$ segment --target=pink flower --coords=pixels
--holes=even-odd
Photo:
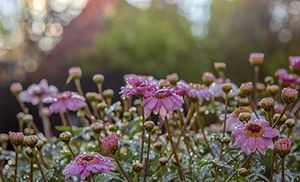
[[[235,137],[235,145],[239,145],[241,148],[241,150],[247,154],[249,154],[256,151],[257,150],[263,155],[265,155],[267,148],[272,149],[274,148],[274,144],[272,140],[272,138],[278,136],[279,132],[278,130],[273,128],[269,126],[268,122],[262,119],[258,119],[260,120],[250,120],[248,123],[237,126],[235,130],[234,129],[233,134]]]
[[[131,74],[132,75],[127,75],[125,78],[126,86],[121,88],[121,94],[125,94],[128,97],[130,97],[134,95],[140,96],[144,96],[145,97],[149,95],[153,92],[155,92],[158,86],[158,83],[152,80],[148,77]]]
[[[75,111],[79,109],[85,105],[85,99],[81,96],[74,92],[69,91],[65,91],[58,94],[54,97],[48,97],[43,100],[45,103],[49,103],[51,104],[49,108],[51,113],[56,113],[65,112],[68,110]]]
[[[196,98],[200,100],[209,100],[213,98],[213,93],[210,89],[199,86],[201,85],[193,84],[187,84],[185,81],[181,80],[177,83],[177,86],[175,90],[175,93],[180,96],[184,96],[186,95],[191,98]]]
[[[66,179],[79,174],[80,174],[81,181],[82,180],[86,179],[91,173],[95,174],[104,173],[108,173],[115,168],[113,163],[112,162],[112,158],[104,157],[98,154],[94,153],[85,153],[87,154],[80,155],[73,159],[70,164],[67,165],[63,171],[63,173]]]
[[[262,64],[264,60],[264,54],[262,53],[251,53],[249,57],[249,61],[251,65],[257,66]]]
[[[289,66],[291,70],[297,73],[299,73],[300,71],[300,56],[290,56],[289,59]]]
[[[165,118],[167,115],[169,113],[180,108],[183,103],[183,98],[176,94],[174,90],[170,88],[164,88],[156,91],[156,92],[149,96],[144,99],[143,104],[145,111],[145,117],[148,118],[152,112],[157,115],[159,112],[159,114],[161,118]]]
[[[275,75],[277,76],[280,83],[287,86],[290,85],[294,85],[298,83],[298,76],[294,74],[290,74],[286,71],[288,70],[282,69],[280,69],[276,71]]]
[[[119,142],[119,140],[117,136],[113,134],[112,134],[110,135],[109,135],[102,139],[101,142],[105,151],[110,153],[114,153],[113,154],[117,151]]]
[[[282,138],[284,139],[280,139],[275,142],[275,149],[280,156],[283,157],[287,155],[289,152],[290,154],[291,147],[292,149],[292,144],[289,138]]]
[[[51,85],[49,87],[47,80],[43,79],[44,80],[41,80],[39,84],[33,84],[30,86],[29,86],[27,90],[21,92],[20,95],[20,99],[24,102],[30,103],[34,105],[36,105],[43,101],[44,98],[49,97],[55,96],[58,92],[58,90],[55,86]]]

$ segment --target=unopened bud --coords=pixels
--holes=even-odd
[[[101,74],[97,74],[93,76],[93,81],[97,84],[102,84],[104,81],[104,76]]]
[[[281,95],[282,99],[285,103],[286,104],[288,104],[292,103],[297,100],[298,95],[298,91],[292,88],[286,87],[288,88],[284,88],[282,91]]]
[[[275,96],[279,91],[279,86],[277,85],[268,85],[266,88],[266,90],[270,95]]]
[[[14,146],[18,146],[22,144],[24,140],[24,134],[21,132],[9,132],[9,136],[8,136],[10,141]]]
[[[287,127],[292,128],[295,126],[295,119],[290,118],[288,119],[287,119],[285,123],[287,126]]]
[[[152,130],[155,125],[156,124],[152,121],[146,121],[144,124],[145,129],[149,132]]]
[[[70,132],[66,131],[67,132],[64,132],[59,135],[59,139],[63,142],[65,143],[69,143],[72,137],[72,134]]]
[[[264,59],[264,54],[262,53],[251,53],[249,57],[249,60],[250,64],[254,66],[258,66],[262,64]]]
[[[247,176],[248,172],[249,171],[245,168],[240,168],[239,167],[238,172],[239,175],[244,177]]]
[[[221,87],[222,89],[225,93],[229,93],[232,89],[232,84],[230,83],[224,83],[224,85],[223,83]]]
[[[222,62],[215,62],[214,65],[215,69],[219,72],[223,72],[226,68],[226,63]]]
[[[133,162],[132,167],[133,171],[137,173],[141,172],[141,171],[143,168],[143,164],[138,162],[134,163]]]
[[[289,155],[292,145],[290,139],[286,138],[282,139],[280,139],[275,142],[275,147],[274,147],[276,152],[280,155],[278,156],[285,157],[288,153]]]
[[[162,149],[163,144],[162,143],[158,141],[159,142],[156,142],[153,144],[155,149],[159,151]]]
[[[24,143],[31,148],[34,148],[36,145],[38,141],[38,137],[34,135],[28,135],[30,136],[25,136],[24,139]]]
[[[22,85],[20,84],[22,83],[16,82],[15,82],[10,85],[10,89],[11,93],[16,94],[14,95],[18,95],[23,89]]]
[[[159,158],[159,161],[162,166],[165,166],[168,161],[168,159],[164,157],[160,157],[162,158]]]
[[[274,105],[275,103],[273,99],[274,98],[269,97],[267,98],[263,98],[259,103],[259,104],[264,110],[268,112],[273,110],[274,109]]]
[[[82,71],[80,67],[73,67],[69,69],[69,77],[74,78],[72,79],[77,79],[81,78],[82,74]]]
[[[92,129],[94,133],[99,134],[103,129],[104,131],[104,125],[100,122],[95,122],[91,125],[91,129]]]
[[[177,85],[175,84],[179,81],[179,77],[177,73],[174,73],[167,75],[166,80],[167,80],[173,85]]]

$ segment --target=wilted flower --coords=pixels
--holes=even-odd
[[[300,56],[290,56],[289,59],[289,66],[291,70],[297,73],[299,73],[300,71]]]
[[[58,89],[55,86],[51,85],[49,87],[47,80],[43,79],[44,80],[41,80],[39,84],[32,84],[32,85],[28,87],[28,89],[21,92],[20,95],[20,99],[24,102],[30,103],[34,105],[36,105],[43,101],[44,98],[49,97],[56,97],[54,96],[58,93]]]
[[[109,135],[102,139],[101,142],[103,146],[105,151],[113,154],[117,151],[119,143],[119,140],[117,136],[113,134]]]
[[[155,114],[159,114],[162,118],[166,117],[166,116],[168,113],[178,109],[182,106],[183,102],[183,98],[178,95],[177,96],[175,92],[173,89],[169,88],[164,88],[158,90],[151,95],[145,98],[143,102],[143,104],[145,111],[145,117],[148,118],[152,112]]]
[[[280,139],[275,142],[275,149],[278,154],[282,157],[284,157],[290,152],[292,145],[290,139],[286,138],[282,139]]]
[[[131,75],[127,75],[127,77],[125,77],[126,86],[122,87],[121,90],[120,94],[124,94],[128,97],[132,96],[134,95],[147,97],[148,96],[153,92],[155,92],[158,86],[157,82],[154,81],[144,76],[133,75],[133,74]]]
[[[270,127],[268,122],[260,119],[261,120],[250,120],[248,123],[237,126],[235,130],[234,129],[233,134],[235,137],[235,145],[239,145],[241,148],[241,150],[247,154],[249,154],[258,150],[261,154],[265,155],[266,151],[268,148],[272,149],[274,148],[274,144],[272,140],[272,138],[277,137],[279,132],[278,130],[271,127]]]
[[[51,104],[49,108],[50,108],[50,112],[53,113],[65,112],[68,110],[75,111],[79,109],[85,105],[85,99],[81,96],[74,92],[69,91],[65,91],[58,94],[54,97],[48,97],[43,100],[45,103],[49,103]]]
[[[80,155],[71,161],[71,163],[67,165],[63,171],[64,176],[67,178],[80,174],[81,181],[87,178],[90,174],[108,173],[115,168],[111,158],[101,156],[101,155],[94,153],[85,153],[87,154]]]

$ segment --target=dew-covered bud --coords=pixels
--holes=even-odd
[[[262,64],[264,60],[264,54],[262,53],[251,53],[249,57],[249,61],[252,66],[258,66]]]
[[[164,157],[160,157],[162,158],[159,158],[159,161],[162,166],[165,166],[168,161],[168,159]]]
[[[59,139],[63,142],[65,143],[69,143],[72,137],[72,135],[69,131],[65,131],[67,132],[64,132],[59,135]]]
[[[123,114],[123,118],[128,121],[130,118],[131,114],[128,112],[124,112]]]
[[[73,67],[69,69],[69,77],[74,78],[72,79],[77,79],[81,78],[82,74],[82,71],[80,67]]]
[[[167,80],[173,85],[177,85],[175,84],[179,81],[179,77],[177,73],[174,73],[167,75],[166,80]]]
[[[249,82],[241,84],[240,88],[239,91],[240,89],[240,94],[245,96],[249,95],[252,91],[253,90],[253,86],[252,82]]]
[[[232,89],[232,84],[230,83],[224,83],[224,85],[223,83],[221,87],[222,89],[225,93],[229,93]]]
[[[92,122],[91,128],[94,133],[99,134],[103,129],[104,131],[104,125],[100,122],[94,122],[93,124]]]
[[[268,97],[267,98],[263,98],[259,103],[259,104],[264,110],[268,112],[273,110],[274,109],[274,105],[275,103],[273,99],[274,98]]]
[[[105,78],[104,77],[102,74],[97,74],[95,75],[94,75],[92,79],[93,79],[94,83],[98,84],[102,84],[103,83]]]
[[[267,93],[268,93],[273,96],[275,96],[279,91],[279,86],[277,85],[268,85],[266,88]]]
[[[239,167],[238,172],[239,175],[244,177],[248,175],[248,170],[245,168],[240,168]]]
[[[141,171],[143,168],[144,167],[142,163],[136,162],[132,164],[132,167],[133,171],[137,173],[141,172]]]
[[[155,125],[156,124],[152,121],[146,121],[144,124],[145,129],[149,132],[152,130]]]
[[[275,147],[274,145],[275,151],[280,155],[278,156],[285,157],[288,153],[289,155],[292,145],[292,144],[290,140],[291,139],[285,138],[281,139],[280,139],[275,142]]]
[[[30,136],[25,136],[24,139],[24,143],[31,148],[34,148],[36,145],[38,141],[38,137],[34,135],[28,135]]]
[[[157,143],[156,141],[153,145],[156,150],[160,151],[162,148],[163,144],[159,141]]]
[[[287,127],[292,128],[294,127],[296,122],[295,123],[295,119],[290,118],[288,119],[287,119],[285,123]]]
[[[262,83],[256,83],[256,88],[257,92],[261,93],[262,92],[265,90],[265,85]]]
[[[11,132],[10,130],[8,137],[12,145],[13,144],[14,146],[18,146],[22,144],[24,140],[24,134],[21,132]]]
[[[101,140],[101,143],[105,151],[112,154],[115,154],[118,149],[119,141],[118,137],[116,135],[112,134],[107,136]]]
[[[209,85],[215,81],[216,79],[215,75],[209,72],[204,72],[202,76],[202,80],[205,85]]]
[[[16,82],[15,82],[10,85],[10,89],[11,93],[16,94],[14,95],[18,95],[23,89],[22,85],[20,84],[22,83]]]
[[[214,68],[219,72],[221,72],[225,70],[226,68],[226,63],[222,62],[215,62],[214,64]]]
[[[283,100],[285,104],[289,104],[292,103],[297,100],[298,95],[298,91],[292,88],[286,87],[288,88],[285,88],[283,89],[281,94],[282,100]]]

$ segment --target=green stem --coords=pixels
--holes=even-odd
[[[33,160],[34,159],[30,158],[30,171],[29,178],[30,182],[33,182]]]
[[[40,171],[41,174],[44,182],[48,182],[47,181],[42,168],[41,166],[37,155],[35,149],[32,148],[32,151],[36,160],[36,162]]]
[[[231,179],[237,174],[238,170],[240,168],[244,167],[248,162],[248,160],[249,162],[251,158],[254,154],[255,153],[251,153],[239,167],[239,168],[237,169],[230,175],[226,181],[226,182],[230,182]]]
[[[69,144],[70,143],[66,143],[66,145],[73,157],[74,159],[76,157],[72,149]]]
[[[152,133],[148,132],[148,142],[147,153],[145,163],[144,173],[144,177],[143,181],[146,182],[147,180],[147,175],[148,169],[149,165],[148,167],[149,159],[150,150],[151,142],[151,134]]]
[[[14,182],[17,182],[17,178],[18,168],[18,158],[19,146],[15,146],[15,169]]]
[[[272,182],[273,181],[274,167],[275,160],[276,156],[276,154],[274,150],[272,150],[271,153],[272,157],[271,155],[272,159],[271,162],[270,177],[270,182]]]
[[[284,164],[285,160],[285,157],[282,157],[281,160],[281,182],[285,182],[285,168]]]
[[[117,156],[116,155],[112,155],[120,171],[124,177],[125,177],[128,182],[133,182],[133,181],[129,175],[124,169],[121,164]]]

